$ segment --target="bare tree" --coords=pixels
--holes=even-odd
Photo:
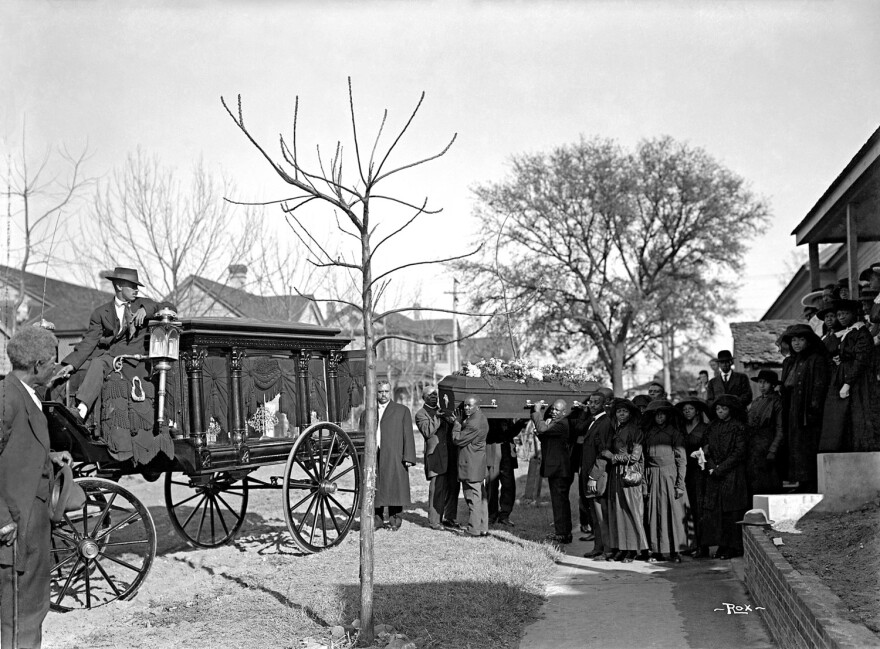
[[[88,156],[87,146],[75,153],[62,144],[55,150],[48,146],[38,159],[32,160],[27,148],[26,132],[23,127],[20,155],[13,158],[11,151],[7,157],[7,213],[10,229],[5,246],[7,250],[5,265],[11,268],[14,255],[18,276],[17,298],[5,306],[11,311],[3,317],[11,333],[16,327],[16,314],[25,304],[25,273],[35,264],[43,262],[48,270],[55,244],[64,239],[67,222],[64,216],[92,181],[84,172],[83,168]]]
[[[376,442],[376,409],[370,406],[376,403],[376,345],[388,339],[410,340],[407,336],[391,333],[376,335],[377,322],[395,313],[417,310],[444,311],[430,308],[399,308],[378,312],[376,305],[390,284],[392,274],[404,269],[464,259],[476,251],[442,259],[414,261],[374,272],[374,263],[381,258],[378,253],[382,246],[413,223],[420,215],[437,215],[441,210],[427,209],[428,198],[418,203],[381,193],[377,187],[402,172],[442,157],[455,142],[455,136],[437,153],[412,162],[391,165],[392,155],[414,120],[424,100],[423,92],[411,115],[383,152],[379,147],[388,115],[386,110],[368,156],[364,156],[358,135],[351,83],[349,78],[348,93],[354,154],[353,163],[344,165],[346,170],[353,168],[353,179],[343,176],[344,155],[341,142],[337,142],[332,155],[326,158],[317,147],[317,168],[309,171],[300,156],[297,140],[298,97],[295,104],[292,135],[289,141],[279,135],[280,158],[274,160],[246,127],[240,97],[234,110],[222,99],[223,106],[240,130],[270,164],[279,177],[295,189],[295,195],[281,200],[266,202],[279,204],[289,219],[293,232],[311,252],[310,263],[316,268],[331,269],[344,273],[358,288],[359,300],[355,301],[339,298],[324,300],[331,303],[345,304],[360,312],[363,322],[363,333],[367,372],[365,384],[366,434],[360,542],[361,572],[361,635],[368,644],[373,641],[373,545],[377,447]],[[313,233],[316,228],[314,223],[304,221],[308,213],[303,208],[314,201],[330,209],[335,213],[337,230],[352,243],[353,253],[346,255],[329,252]],[[388,220],[388,210],[384,210],[385,218],[380,219],[374,210],[389,206],[406,210],[408,214],[401,225],[381,236],[376,230]]]
[[[120,264],[134,264],[142,274],[142,281],[153,294],[176,301],[183,281],[190,275],[219,279],[224,276],[228,265],[242,263],[252,250],[259,231],[257,211],[249,209],[239,211],[223,198],[234,193],[234,184],[209,172],[202,161],[196,162],[188,179],[176,169],[162,165],[157,156],[150,156],[140,149],[129,155],[124,165],[100,186],[95,196],[93,215],[85,233],[90,259],[100,267],[106,267],[108,259]]]
[[[666,362],[677,332],[711,333],[718,317],[733,312],[732,285],[724,273],[740,270],[747,240],[762,230],[768,214],[766,204],[752,195],[741,178],[719,164],[704,152],[667,137],[641,142],[632,153],[623,151],[614,141],[595,139],[557,148],[548,154],[515,156],[511,179],[476,187],[477,215],[483,222],[487,237],[498,238],[502,264],[490,257],[461,263],[478,306],[499,304],[498,277],[504,276],[508,298],[513,306],[529,305],[516,325],[527,347],[540,347],[560,353],[573,349],[595,349],[618,394],[622,393],[624,368],[651,345],[666,346]]]

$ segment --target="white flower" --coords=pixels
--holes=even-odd
[[[475,365],[468,363],[466,367],[466,375],[473,377],[481,377],[481,370]]]

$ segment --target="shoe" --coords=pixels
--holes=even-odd
[[[391,529],[391,523],[390,519],[386,518],[383,518],[382,523],[382,529],[387,529],[385,530]]]
[[[391,517],[390,524],[392,531],[398,531],[402,524],[402,520],[397,514]]]
[[[584,524],[580,525],[580,532],[586,534],[592,533],[592,529],[590,525],[582,525]]]
[[[709,557],[709,552],[707,548],[701,547],[692,552],[691,556],[695,559],[704,559]]]
[[[482,538],[485,534],[481,532],[473,532],[469,530],[466,530],[462,532],[463,536],[471,538]]]
[[[670,560],[674,563],[682,563],[681,555],[677,554],[672,554],[670,558]]]
[[[637,553],[635,551],[632,551],[625,553],[625,557],[620,560],[624,563],[631,563],[633,562],[635,558]]]
[[[459,529],[460,527],[458,523],[449,519],[442,519],[441,524],[445,527],[455,529]]]
[[[625,557],[627,553],[621,550],[616,550],[609,556],[609,560],[616,561],[621,561]]]
[[[439,524],[431,524],[429,528],[435,531],[445,531],[446,529],[443,525]]]
[[[582,556],[586,557],[584,558],[595,559],[600,556],[603,556],[604,554],[602,550],[597,551],[593,551],[588,553],[586,553]]]
[[[560,535],[554,533],[546,537],[547,539],[556,544],[560,544],[564,545],[572,543],[572,535]]]
[[[507,518],[500,518],[497,520],[497,524],[500,525],[507,527],[515,527],[515,524]]]
[[[594,534],[590,533],[589,534],[579,537],[579,540],[583,542],[587,542],[595,540]]]
[[[718,549],[712,558],[719,560],[729,560],[731,557],[731,552],[726,548],[722,546],[718,548]]]

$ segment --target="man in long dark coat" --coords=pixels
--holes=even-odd
[[[593,418],[584,440],[582,459],[581,477],[591,510],[594,536],[594,550],[584,556],[599,560],[611,547],[608,525],[608,505],[607,482],[608,460],[600,454],[610,448],[614,432],[611,419],[606,409],[608,404],[613,398],[613,391],[607,388],[600,388],[589,397],[588,408]]]
[[[554,522],[554,533],[548,536],[549,540],[559,544],[567,544],[572,542],[572,519],[569,492],[573,479],[571,463],[571,450],[574,441],[569,419],[566,415],[567,403],[562,399],[554,401],[544,417],[538,408],[544,404],[533,404],[531,415],[541,447],[542,456],[541,475],[548,479]]]
[[[412,419],[409,409],[390,400],[392,386],[387,382],[380,382],[377,392],[378,414],[378,424],[377,439],[378,444],[377,481],[375,500],[375,515],[383,517],[383,528],[397,531],[401,526],[402,521],[399,515],[405,507],[411,504],[408,468],[416,464],[415,444],[413,433]],[[361,428],[364,428],[365,416],[361,416]]]
[[[52,463],[60,464],[71,461],[69,452],[50,453],[50,441],[47,421],[35,389],[48,386],[56,370],[55,359],[57,340],[47,329],[23,327],[9,339],[7,350],[13,369],[0,383],[0,645],[5,649],[12,646],[13,624],[13,571],[18,571],[19,623],[19,647],[40,647],[42,623],[49,609],[50,583],[50,548],[51,528],[49,508],[52,477]],[[17,542],[18,551],[13,565],[13,542]]]
[[[83,380],[76,392],[77,412],[84,420],[100,395],[105,377],[112,369],[113,357],[124,354],[144,354],[148,323],[162,307],[174,308],[170,303],[159,303],[149,298],[139,296],[139,288],[143,286],[138,280],[137,270],[117,266],[113,273],[105,278],[112,282],[115,294],[113,300],[96,308],[91,314],[88,328],[83,338],[63,361],[58,377],[66,377],[81,368],[86,362],[90,361]]]
[[[487,474],[486,441],[489,430],[488,421],[481,411],[479,398],[469,395],[462,405],[463,413],[460,429],[453,432],[453,442],[459,448],[458,469],[458,478],[461,483],[463,494],[469,510],[469,520],[465,532],[468,536],[479,537],[488,535],[488,499],[485,481]]]
[[[428,508],[429,523],[432,529],[442,530],[444,525],[451,527],[455,526],[459,488],[457,476],[457,455],[453,458],[452,432],[460,429],[460,424],[451,411],[439,409],[437,387],[432,385],[425,388],[422,394],[425,405],[417,411],[415,416],[416,426],[423,436],[425,441],[424,461],[426,477],[429,483]]]
[[[753,397],[751,385],[749,378],[746,374],[733,371],[732,366],[734,359],[729,350],[721,350],[716,359],[719,369],[719,374],[710,380],[707,389],[707,399],[710,404],[723,394],[731,394],[738,397],[742,404],[743,408],[747,408]]]

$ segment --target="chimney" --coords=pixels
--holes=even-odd
[[[233,264],[228,267],[229,276],[227,282],[228,286],[238,289],[244,289],[246,281],[248,268],[247,265],[241,264]]]

